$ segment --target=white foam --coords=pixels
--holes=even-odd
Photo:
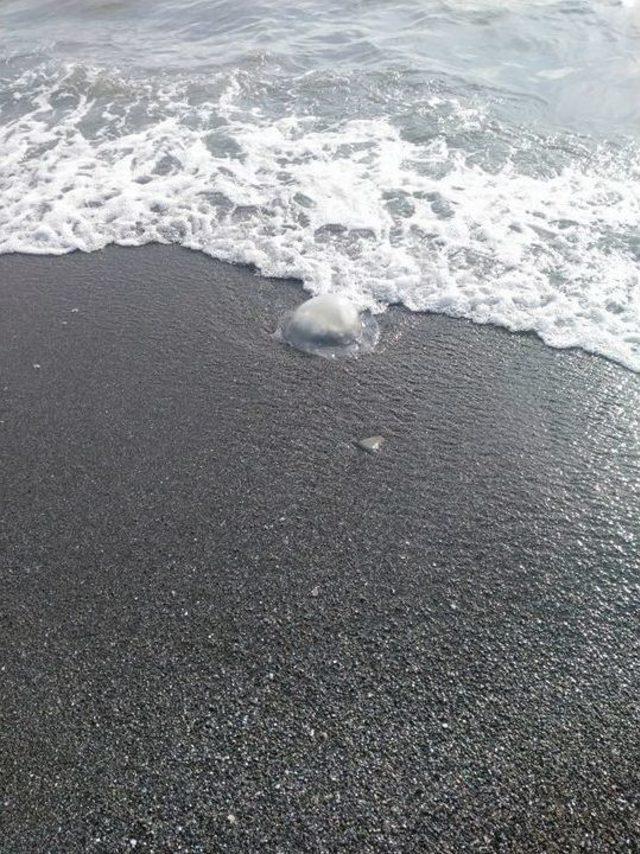
[[[181,89],[145,93],[145,116],[133,123],[126,81],[110,81],[101,71],[89,72],[85,88],[96,96],[79,96],[69,81],[78,70],[70,65],[54,83],[31,72],[16,82],[10,97],[18,117],[0,116],[0,252],[59,253],[96,250],[111,243],[138,245],[152,241],[179,243],[229,261],[253,264],[266,275],[299,277],[311,293],[343,292],[361,308],[379,311],[392,302],[536,333],[552,347],[581,347],[640,371],[640,299],[637,228],[640,217],[640,157],[633,147],[615,157],[605,151],[579,152],[545,175],[517,167],[519,150],[493,169],[483,168],[468,154],[451,147],[443,133],[423,143],[410,142],[384,117],[346,121],[330,128],[312,116],[271,119],[238,108],[239,86],[234,77],[216,100],[191,107]],[[458,108],[458,122],[480,120]],[[58,102],[68,88],[70,98],[62,109]],[[554,145],[552,138],[525,144]],[[104,100],[110,84],[115,93],[111,101]]]

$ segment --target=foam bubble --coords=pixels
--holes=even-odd
[[[330,123],[313,115],[268,118],[246,105],[239,75],[216,79],[207,97],[192,98],[187,85],[153,86],[70,64],[56,71],[47,66],[10,82],[0,125],[0,252],[65,253],[73,250],[92,251],[110,244],[178,243],[227,261],[253,264],[266,275],[299,277],[311,294],[342,293],[362,309],[378,312],[391,303],[402,303],[412,310],[443,312],[517,330],[532,330],[553,347],[581,347],[640,371],[640,300],[637,225],[640,220],[640,158],[633,144],[617,151],[589,146],[568,136],[542,137],[489,124],[481,114],[445,98],[436,98],[423,108],[434,132],[416,140],[390,117],[380,116]],[[460,134],[473,137],[501,154],[492,159],[459,143]]]

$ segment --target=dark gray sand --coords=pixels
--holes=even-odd
[[[640,648],[639,643],[640,377],[580,352],[553,352],[533,337],[393,309],[382,318],[382,341],[373,356],[338,364],[296,353],[271,339],[280,315],[303,297],[295,283],[273,282],[177,248],[152,247],[56,258],[0,257],[2,512],[0,583],[2,852],[294,852],[639,851],[640,830]],[[353,441],[380,433],[387,439],[379,454],[365,454]]]

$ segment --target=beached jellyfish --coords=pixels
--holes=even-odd
[[[288,344],[301,350],[328,358],[335,358],[355,355],[372,350],[378,340],[379,330],[375,319],[367,312],[361,312],[355,304],[346,297],[333,294],[325,294],[309,299],[284,318],[276,334],[278,338]]]

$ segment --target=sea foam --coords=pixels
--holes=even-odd
[[[342,293],[362,309],[378,312],[393,303],[536,333],[553,347],[581,347],[640,371],[640,288],[639,284],[640,156],[632,142],[606,148],[570,136],[497,126],[480,112],[438,95],[419,106],[432,132],[415,135],[392,114],[330,121],[317,114],[268,116],[249,102],[241,74],[219,75],[203,97],[186,84],[150,85],[80,65],[47,65],[6,81],[0,120],[0,252],[60,253],[97,250],[109,244],[177,243],[228,261],[251,264],[269,276],[300,278],[311,294]]]

